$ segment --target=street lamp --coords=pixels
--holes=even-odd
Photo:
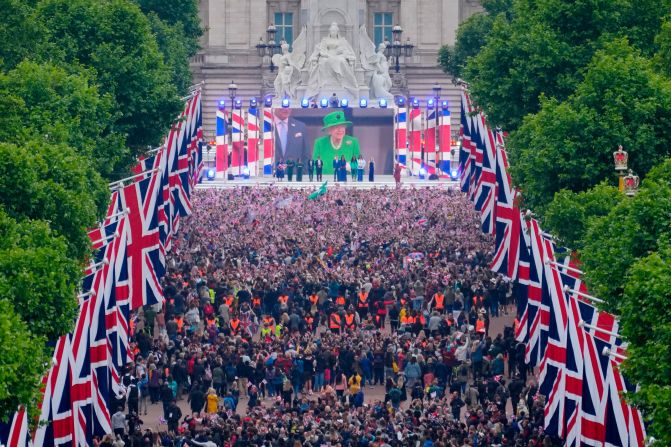
[[[272,59],[275,54],[279,54],[281,50],[281,43],[277,43],[275,40],[277,29],[274,24],[271,23],[268,27],[266,31],[267,35],[267,42],[264,42],[263,37],[260,38],[258,43],[256,46],[258,53],[259,57],[264,58],[262,57],[268,56],[270,59],[270,64],[269,66],[271,73],[275,71],[275,66]]]
[[[386,46],[385,53],[386,57],[395,57],[395,69],[396,73],[400,72],[400,58],[402,55],[407,58],[411,57],[414,46],[408,37],[405,43],[401,43],[401,37],[403,30],[400,25],[397,25],[392,28],[392,37],[393,41],[391,42],[385,39]]]
[[[613,152],[613,157],[615,166],[615,170],[619,177],[618,186],[620,192],[624,192],[624,175],[627,170],[628,156],[628,152],[624,151],[622,145],[619,145],[617,151]]]
[[[436,102],[437,104],[440,98],[440,94],[442,90],[442,87],[437,82],[435,82],[432,88]]]
[[[238,88],[234,81],[231,81],[231,82],[228,87],[229,92],[229,96],[231,100],[232,105],[233,104],[235,99]]]

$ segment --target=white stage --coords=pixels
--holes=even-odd
[[[203,175],[203,179],[196,189],[220,188],[232,188],[246,186],[270,187],[275,186],[287,188],[304,189],[316,189],[323,183],[315,181],[311,182],[307,180],[307,175],[303,176],[304,181],[300,182],[295,181],[289,182],[286,178],[281,181],[270,177],[259,177],[247,179],[238,178],[226,181],[222,179],[208,180]],[[324,181],[328,181],[328,188],[338,187],[343,188],[361,189],[384,188],[395,188],[395,181],[392,175],[375,175],[375,182],[367,182],[367,175],[363,182],[358,182],[349,180],[346,182],[334,182],[332,175],[323,177]],[[435,187],[444,188],[452,188],[457,189],[459,186],[459,182],[445,179],[437,180],[420,179],[416,177],[403,177],[401,185],[405,188]]]

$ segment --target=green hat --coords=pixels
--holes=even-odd
[[[328,114],[323,118],[324,127],[321,130],[325,130],[331,127],[339,125],[349,125],[353,124],[349,121],[345,120],[345,115],[343,111],[336,111]]]

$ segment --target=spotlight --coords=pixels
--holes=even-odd
[[[415,109],[419,108],[420,103],[418,99],[417,98],[413,98],[412,101],[412,107]]]
[[[405,98],[402,96],[397,96],[395,99],[397,106],[402,107],[405,105]]]
[[[218,102],[219,109],[220,108],[224,108],[225,106],[225,101],[224,99],[220,99]]]
[[[442,110],[443,109],[447,109],[449,108],[449,104],[448,100],[443,100],[441,103]]]
[[[341,101],[341,107],[346,108],[348,107],[348,100],[347,98],[343,98]]]
[[[235,99],[234,104],[236,109],[240,109],[242,106],[242,100],[240,99]]]
[[[425,175],[426,177],[427,171],[424,167],[423,167],[421,167],[419,172],[420,176],[424,177]]]
[[[216,175],[216,173],[215,169],[211,168],[208,168],[206,172],[206,176],[208,180],[214,180]]]
[[[242,170],[242,174],[245,178],[249,178],[250,172],[249,168],[246,165]]]
[[[289,108],[290,104],[290,99],[288,98],[283,98],[281,102],[282,109],[283,108]]]
[[[256,96],[249,99],[250,107],[254,107],[253,108],[257,107],[258,103]]]
[[[266,96],[264,100],[264,106],[270,108],[268,107],[272,107],[272,97],[270,96]]]
[[[451,172],[451,179],[453,180],[457,180],[458,178],[458,170],[454,169]]]
[[[320,107],[323,108],[327,108],[328,106],[328,99],[326,98],[322,98],[320,101]]]
[[[360,98],[359,103],[359,107],[362,108],[366,108],[368,105],[368,100],[364,97],[365,98]]]
[[[427,108],[429,109],[433,109],[434,107],[434,100],[433,98],[429,98],[427,101]]]
[[[308,108],[309,106],[309,100],[307,98],[303,98],[301,101],[301,107],[304,108]]]
[[[380,108],[387,108],[387,100],[385,98],[381,98],[378,102],[379,109]]]

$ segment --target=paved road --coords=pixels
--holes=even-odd
[[[163,412],[161,403],[152,405],[148,402],[148,410],[146,416],[141,408],[140,416],[144,423],[143,428],[150,428],[154,431],[166,431],[168,425],[161,423]],[[504,326],[511,326],[513,321],[513,315],[512,308],[508,315],[504,315],[498,318],[492,318],[490,322],[490,334],[494,337],[499,333],[503,333]],[[383,386],[365,387],[365,398],[367,402],[384,399],[385,392]],[[190,409],[185,397],[178,402],[184,416],[190,413]],[[240,400],[237,410],[238,414],[245,414],[247,409],[247,402],[244,398]],[[509,401],[508,406],[508,414],[512,411],[511,406]],[[261,404],[268,404],[271,400],[264,400]]]

